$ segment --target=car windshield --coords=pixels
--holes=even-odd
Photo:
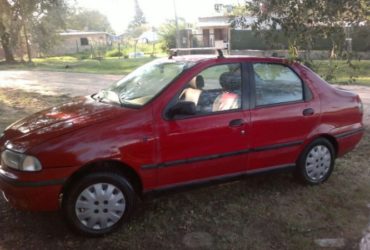
[[[194,65],[194,62],[182,61],[178,61],[167,59],[159,59],[151,62],[140,67],[122,79],[111,86],[107,89],[103,90],[97,94],[97,99],[101,101],[105,99],[110,102],[115,102],[124,105],[128,105],[143,106],[151,100],[175,78],[185,70]]]

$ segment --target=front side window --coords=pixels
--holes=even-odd
[[[238,62],[234,64],[226,64],[213,66],[206,69],[193,77],[183,90],[179,97],[178,102],[185,101],[193,102],[196,107],[197,114],[218,112],[221,111],[233,110],[241,108],[241,66]]]
[[[151,62],[140,67],[107,89],[98,93],[97,98],[98,100],[107,99],[112,102],[116,102],[125,105],[125,104],[137,106],[143,106],[151,100],[180,74],[187,69],[195,64],[194,62],[182,61],[178,61],[167,59],[159,59]]]
[[[277,64],[259,63],[255,63],[253,67],[255,79],[256,95],[256,106],[275,104],[298,101],[304,100],[302,82],[300,78],[288,67],[283,65]]]

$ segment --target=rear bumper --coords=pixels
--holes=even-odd
[[[336,140],[337,138],[338,144],[338,152],[337,156],[340,157],[349,152],[353,150],[360,141],[364,134],[365,131],[363,127],[356,129],[343,133],[335,135]]]
[[[22,210],[39,211],[51,211],[59,209],[59,197],[66,178],[55,178],[55,170],[45,170],[35,173],[25,173],[17,171],[13,171],[0,166],[0,193],[12,206]],[[53,179],[45,179],[49,171],[52,172]]]

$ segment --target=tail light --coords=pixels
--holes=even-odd
[[[360,98],[358,96],[358,107],[361,114],[363,114],[363,104]]]

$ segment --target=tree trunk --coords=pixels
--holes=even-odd
[[[31,47],[29,43],[29,39],[27,30],[26,25],[23,19],[22,23],[23,21],[23,29],[25,38],[27,53],[28,58],[28,62],[31,63],[32,61],[32,56]]]
[[[15,62],[10,42],[10,34],[5,31],[5,29],[4,25],[0,20],[0,40],[2,47],[4,51],[5,57],[6,62],[10,63]]]

